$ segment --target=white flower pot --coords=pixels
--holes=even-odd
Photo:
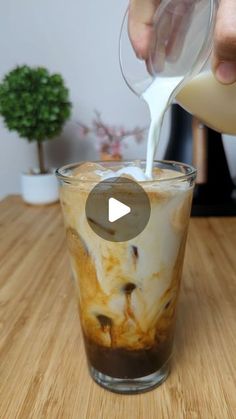
[[[56,177],[54,172],[47,174],[39,174],[35,169],[32,174],[28,173],[21,173],[21,184],[22,198],[26,203],[38,205],[43,204],[48,204],[52,203],[57,202],[59,198],[58,185]]]

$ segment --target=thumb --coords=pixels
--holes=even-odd
[[[147,60],[148,58],[152,41],[152,34],[153,26],[152,24],[154,15],[159,4],[161,0],[130,0],[129,11],[129,33],[130,39],[137,56],[142,59]]]
[[[213,68],[215,75],[219,82],[226,84],[231,84],[236,82],[236,0],[221,0],[217,16],[216,24],[214,41]]]

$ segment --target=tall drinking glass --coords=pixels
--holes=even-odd
[[[85,210],[88,197],[97,182],[97,164],[72,164],[57,170],[57,174],[60,184],[60,198],[64,216],[67,239],[72,268],[89,371],[93,379],[102,386],[112,391],[122,393],[134,393],[146,391],[162,383],[168,376],[172,351],[176,312],[192,198],[193,189],[196,173],[195,168],[181,163],[155,161],[154,166],[154,173],[158,173],[158,178],[153,180],[138,182],[148,196],[150,207],[150,215],[148,223],[142,232],[130,240],[123,241],[107,240],[96,234],[89,224]],[[133,162],[101,162],[99,167],[103,170],[116,170],[123,166],[131,166]],[[102,190],[96,196],[95,211],[99,212],[99,203],[104,199]],[[114,182],[108,179],[107,189],[114,189]],[[113,239],[119,233],[114,226]],[[145,168],[145,162],[140,162],[141,167]],[[133,220],[135,225],[135,212]]]

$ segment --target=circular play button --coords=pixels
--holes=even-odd
[[[150,202],[147,194],[141,186],[131,179],[120,177],[112,177],[98,183],[89,194],[86,203],[86,217],[89,224],[93,231],[103,239],[114,242],[124,242],[132,239],[142,232],[148,223],[150,216]]]

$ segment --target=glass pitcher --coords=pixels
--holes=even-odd
[[[163,0],[158,7],[153,19],[153,38],[150,46],[149,59],[145,62],[137,59],[129,39],[128,26],[128,10],[125,15],[120,36],[120,65],[124,79],[133,92],[141,96],[157,77],[161,78],[170,77],[179,77],[179,83],[170,99],[170,103],[175,100],[184,108],[208,126],[217,131],[227,134],[236,135],[236,83],[232,85],[224,85],[218,82],[211,71],[211,55],[213,44],[213,37],[218,4],[218,0]]]

